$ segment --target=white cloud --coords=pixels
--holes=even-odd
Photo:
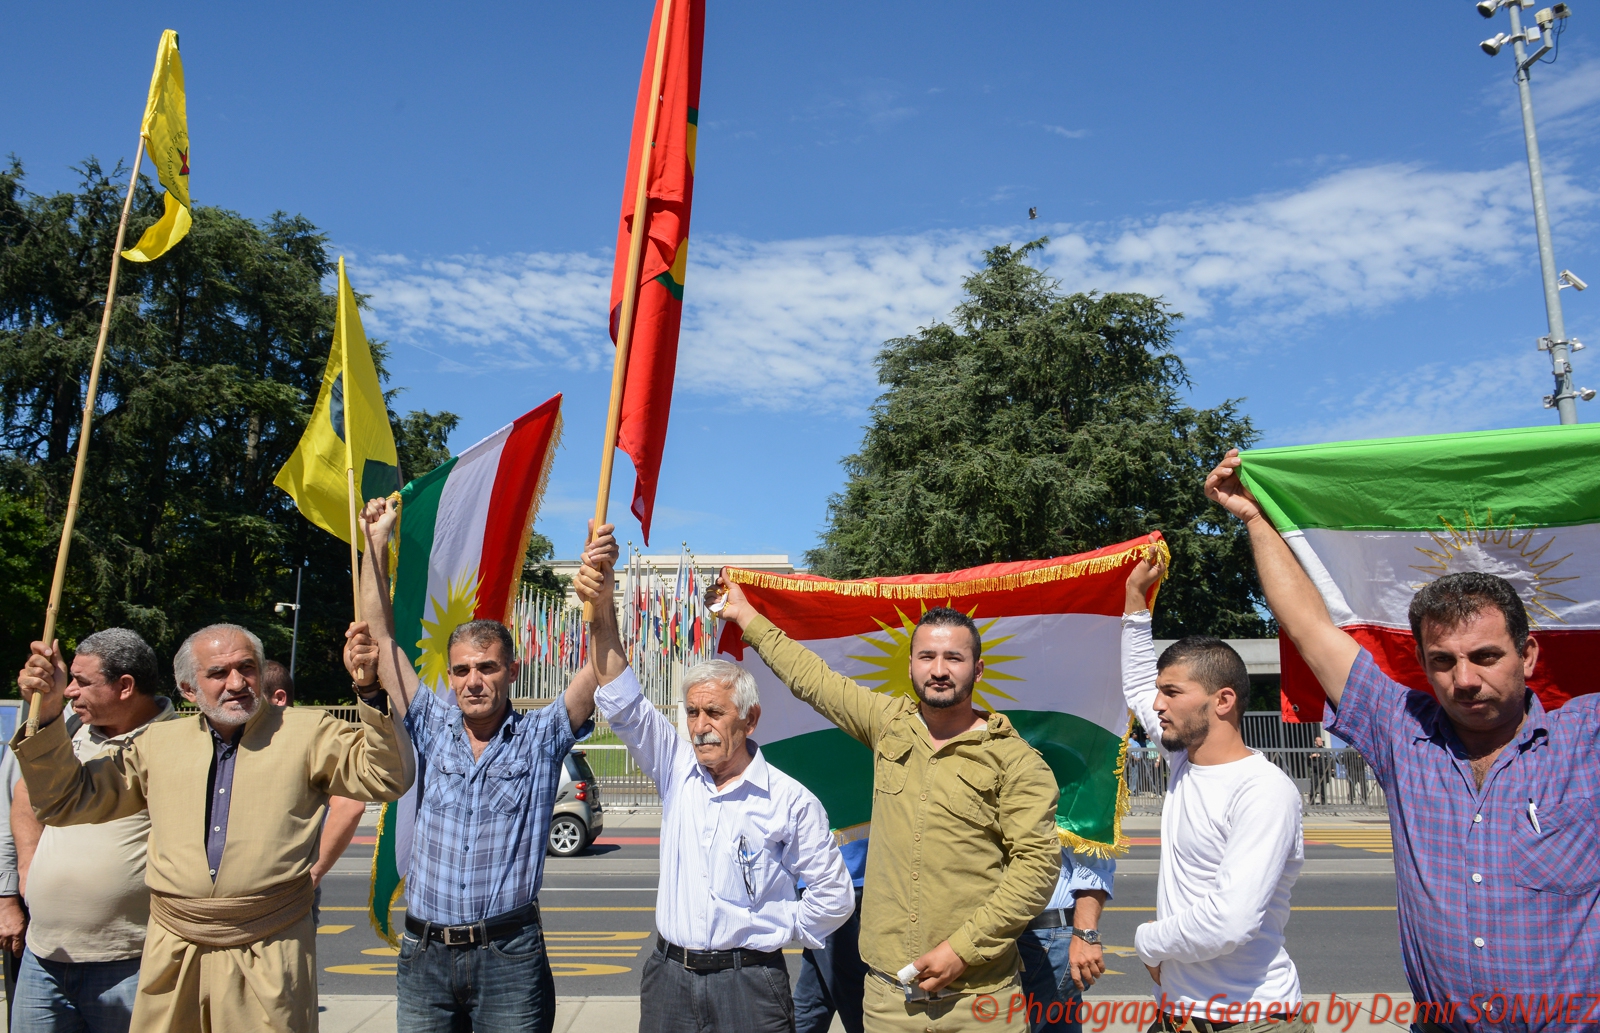
[[[1045,131],[1054,134],[1070,139],[1079,139],[1087,136],[1089,131],[1085,129],[1068,129],[1062,126],[1045,124],[1041,126]]]
[[[1430,363],[1411,369],[1403,379],[1383,379],[1349,397],[1341,387],[1330,393],[1326,417],[1312,419],[1277,436],[1282,440],[1305,443],[1464,431],[1529,422],[1530,413],[1537,413],[1540,398],[1552,390],[1550,359],[1521,341],[1502,350],[1511,358],[1493,357],[1473,361]]]
[[[1132,290],[1161,295],[1189,317],[1187,339],[1201,346],[1226,339],[1230,353],[1246,352],[1270,330],[1497,281],[1524,263],[1529,216],[1524,169],[1519,164],[1485,172],[1443,172],[1399,164],[1349,169],[1323,177],[1300,190],[1169,213],[1144,220],[1099,225],[1013,226],[878,237],[841,236],[784,241],[754,241],[731,237],[696,238],[691,252],[679,369],[680,388],[762,407],[858,408],[878,392],[871,361],[883,341],[945,317],[960,297],[960,285],[986,246],[1051,233],[1048,264],[1067,289]],[[373,333],[439,354],[444,368],[485,370],[536,365],[589,370],[609,364],[607,325],[611,256],[586,252],[417,260],[391,255],[368,265],[359,288],[373,294]],[[1568,211],[1593,206],[1594,196],[1556,175],[1548,185]]]
[[[1600,60],[1590,59],[1535,66],[1531,90],[1538,134],[1541,139],[1561,139],[1590,136],[1600,120]],[[1519,95],[1508,77],[1497,76],[1492,84],[1485,86],[1484,98],[1487,104],[1499,112],[1502,130],[1520,136],[1522,127]]]

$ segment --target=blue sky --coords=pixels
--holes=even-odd
[[[1546,331],[1509,49],[1491,60],[1475,44],[1509,24],[1481,20],[1469,1],[1381,7],[1340,4],[1151,5],[918,2],[758,4],[709,0],[695,204],[682,350],[652,551],[801,553],[813,544],[877,390],[870,361],[882,341],[944,317],[983,247],[1050,234],[1049,267],[1068,289],[1135,289],[1162,295],[1186,315],[1178,341],[1199,406],[1242,395],[1267,444],[1541,424],[1549,368],[1533,342]],[[631,112],[652,4],[635,0],[581,4],[15,4],[8,11],[10,101],[0,113],[0,148],[24,159],[34,191],[70,188],[77,160],[131,158],[155,45],[163,27],[179,29],[188,80],[194,197],[257,218],[279,209],[303,213],[330,233],[358,290],[374,295],[367,332],[388,342],[401,408],[449,409],[464,417],[451,445],[459,450],[557,391],[566,392],[566,433],[540,523],[564,555],[576,554],[593,501],[610,366],[605,310]],[[1534,81],[1559,264],[1597,282],[1599,29],[1577,8],[1555,66],[1539,66]],[[1564,292],[1569,333],[1593,338],[1600,295]],[[631,539],[631,470],[621,457],[613,510]],[[1576,357],[1579,384],[1600,384],[1589,351]]]

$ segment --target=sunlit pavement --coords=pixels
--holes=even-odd
[[[658,813],[607,814],[606,835],[585,855],[569,859],[548,858],[541,902],[560,1008],[556,1031],[604,1029],[611,1033],[637,1028],[639,972],[654,943],[653,910],[658,867]],[[1394,1001],[1409,1001],[1399,954],[1389,832],[1383,818],[1345,819],[1313,816],[1306,829],[1306,868],[1295,890],[1287,945],[1298,966],[1306,1000],[1320,1000],[1323,1012],[1336,1011],[1340,1029],[1349,1021],[1345,1003],[1381,993]],[[359,843],[324,882],[323,922],[318,939],[323,1032],[394,1030],[394,951],[369,928],[366,903],[371,845]],[[1108,953],[1108,971],[1089,996],[1098,1013],[1086,1028],[1139,1029],[1137,1003],[1150,1000],[1151,981],[1130,949],[1137,925],[1154,917],[1160,819],[1135,815],[1125,822],[1134,846],[1119,864],[1117,895],[1101,922]],[[1380,997],[1377,1020],[1364,1011],[1357,1025],[1380,1029],[1390,1005]],[[1001,1001],[995,1027],[1005,1029],[1005,1004]],[[798,966],[798,948],[790,956],[791,975]],[[1318,1014],[1318,1025],[1330,1028],[1327,1014]],[[1127,1002],[1112,1012],[1111,999]],[[1329,993],[1338,994],[1330,1010]]]

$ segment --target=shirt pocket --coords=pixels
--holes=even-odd
[[[753,908],[773,891],[774,885],[785,874],[779,861],[785,848],[783,837],[772,839],[747,829],[742,835],[736,833],[730,841],[712,845],[714,853],[710,860],[712,889],[715,896],[724,901],[742,907]]]
[[[526,807],[530,790],[531,774],[529,764],[519,762],[503,766],[489,773],[486,780],[490,789],[490,805],[503,814],[515,814]]]
[[[945,807],[959,818],[977,827],[989,829],[998,827],[998,807],[997,776],[993,768],[968,760],[961,760],[956,767],[956,780],[944,797]]]
[[[431,806],[449,807],[455,805],[462,799],[469,772],[464,764],[456,758],[445,756],[434,763],[428,764],[424,772],[424,801]]]
[[[1585,895],[1600,887],[1600,816],[1593,798],[1573,798],[1541,806],[1537,812],[1540,831],[1536,833],[1525,810],[1517,819],[1524,834],[1513,842],[1513,871],[1516,884],[1527,889],[1566,895]]]
[[[901,792],[907,780],[907,764],[912,743],[897,736],[880,738],[875,753],[875,788],[877,792],[892,795]]]

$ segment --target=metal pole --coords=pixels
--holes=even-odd
[[[291,661],[289,667],[290,682],[294,679],[297,651],[298,627],[300,614],[301,592],[301,585],[304,567],[309,562],[304,558],[302,564],[297,570],[297,578],[291,648]]]
[[[1549,333],[1547,340],[1556,385],[1552,398],[1559,415],[1559,422],[1564,425],[1578,423],[1572,378],[1569,345],[1566,338],[1557,271],[1552,247],[1547,206],[1530,92],[1530,78],[1522,32],[1519,3],[1507,4],[1514,39],[1513,48],[1517,65],[1516,76],[1524,132]]]

